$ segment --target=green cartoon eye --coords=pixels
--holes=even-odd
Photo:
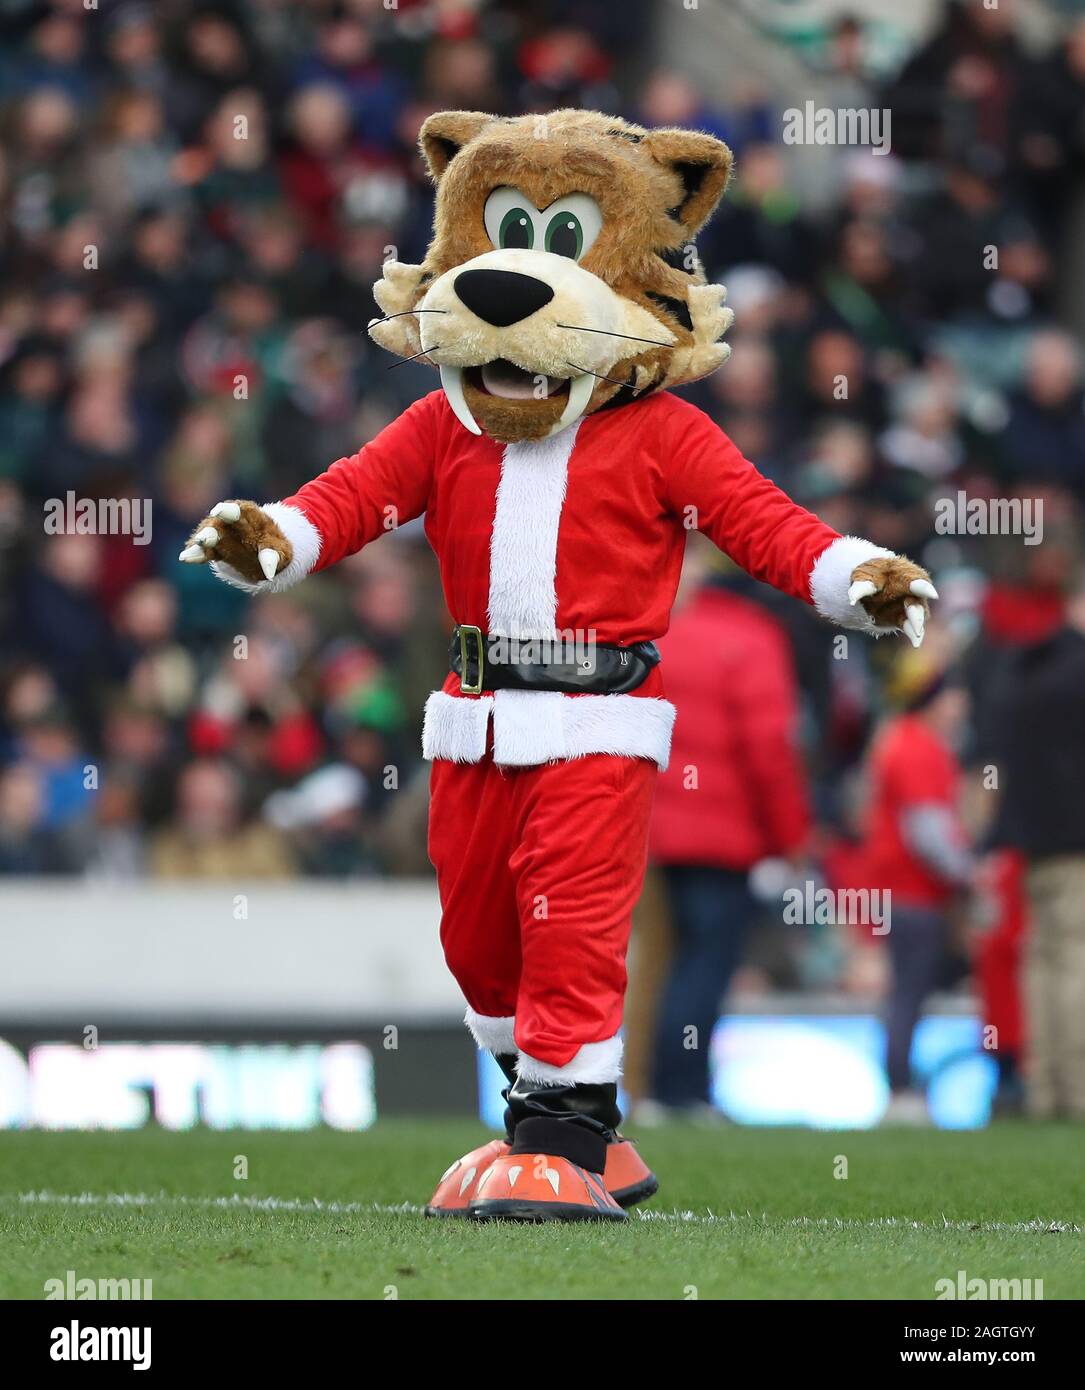
[[[571,212],[566,210],[556,214],[547,225],[545,236],[545,248],[548,252],[578,260],[584,248],[584,234],[580,220]]]
[[[497,244],[500,249],[532,249],[534,238],[534,228],[532,220],[527,211],[521,207],[511,207],[501,219]]]
[[[492,190],[486,200],[483,211],[484,228],[491,245],[497,249],[538,250],[575,260],[587,255],[603,228],[602,210],[593,198],[583,193],[566,194],[540,212],[530,196],[513,187],[501,186]]]

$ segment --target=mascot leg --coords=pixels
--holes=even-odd
[[[520,1056],[512,1033],[521,980],[521,932],[518,882],[511,865],[519,844],[518,792],[529,784],[534,769],[497,769],[489,759],[476,765],[435,761],[432,767],[429,850],[437,872],[442,906],[441,937],[447,963],[469,1002],[465,1021],[480,1048],[492,1052],[506,1078],[506,1137],[483,1144],[449,1165],[425,1210],[431,1216],[465,1216],[481,1181],[493,1162],[509,1153],[516,1123],[528,1101],[511,1100]],[[620,1206],[629,1206],[652,1195],[657,1182],[631,1143],[615,1133],[618,1117],[615,1105],[605,1151],[604,1184]],[[622,959],[628,935],[628,922],[617,928]],[[643,855],[631,865],[635,873],[643,873]],[[624,992],[624,968],[619,987]]]
[[[481,1049],[493,1053],[511,1086],[516,1076],[517,1051],[512,1033],[521,966],[519,918],[509,860],[513,846],[506,787],[489,760],[475,764],[457,764],[441,760],[432,763],[428,852],[437,872],[442,909],[441,941],[447,964],[469,1003],[464,1021]],[[495,1159],[508,1152],[511,1135],[510,1116],[506,1114],[507,1136],[480,1146],[453,1162],[442,1176],[425,1210],[429,1216],[466,1216],[481,1176]]]
[[[625,960],[633,908],[639,895],[645,867],[648,821],[656,767],[646,760],[599,755],[536,767],[504,769],[515,846],[509,862],[519,907],[521,962],[515,1032],[519,1053],[516,1080],[508,1096],[512,1146],[481,1174],[469,1212],[478,1219],[553,1220],[621,1220],[626,1217],[615,1191],[629,1204],[653,1193],[656,1181],[630,1143],[620,1138],[617,1087],[621,1063],[620,1026],[626,981]]]

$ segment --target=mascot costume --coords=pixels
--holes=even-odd
[[[507,1135],[457,1160],[442,1178],[427,1210],[432,1214],[527,1220],[627,1220],[626,1208],[656,1191],[656,1179],[619,1128],[620,1034],[631,914],[642,885],[653,780],[667,762],[673,718],[654,641],[666,632],[688,530],[698,529],[752,575],[815,607],[827,620],[874,635],[901,630],[918,646],[934,589],[921,567],[861,538],[840,536],[766,480],[707,416],[666,389],[708,375],[727,358],[725,290],[706,283],[692,240],[721,198],[732,166],[728,147],[703,132],[644,128],[589,111],[507,118],[472,112],[440,112],[424,122],[419,143],[437,189],[434,238],[421,267],[389,261],[374,294],[384,316],[368,326],[380,346],[438,367],[442,387],[418,401],[358,452],[280,502],[222,501],[199,526],[180,557],[251,593],[280,592],[423,513],[455,628],[448,677],[426,704],[422,751],[432,763],[429,850],[438,877],[444,955],[467,1000],[466,1026],[506,1073]]]

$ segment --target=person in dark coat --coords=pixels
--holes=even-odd
[[[1085,1120],[1085,851],[1085,575],[1067,607],[1067,620],[1048,636],[1021,649],[1004,675],[997,721],[1003,782],[1000,827],[1003,841],[1025,855],[1029,930],[1025,955],[1026,1047],[1026,1100],[1030,1113],[1040,1118],[1059,1116]]]

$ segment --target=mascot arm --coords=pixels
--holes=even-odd
[[[909,560],[859,537],[842,536],[788,497],[756,469],[709,418],[692,407],[683,407],[672,437],[662,442],[661,456],[670,460],[667,466],[667,503],[686,525],[700,530],[752,576],[815,606],[819,613],[842,626],[877,636],[902,630],[917,647],[922,640],[929,599],[938,597],[926,571]]]
[[[248,501],[220,502],[195,530],[179,558],[187,563],[209,563],[219,579],[250,592],[277,592],[289,588],[310,573],[328,567],[373,540],[424,513],[430,496],[435,448],[437,393],[415,403],[353,456],[336,461],[326,472],[283,501],[259,505]]]

